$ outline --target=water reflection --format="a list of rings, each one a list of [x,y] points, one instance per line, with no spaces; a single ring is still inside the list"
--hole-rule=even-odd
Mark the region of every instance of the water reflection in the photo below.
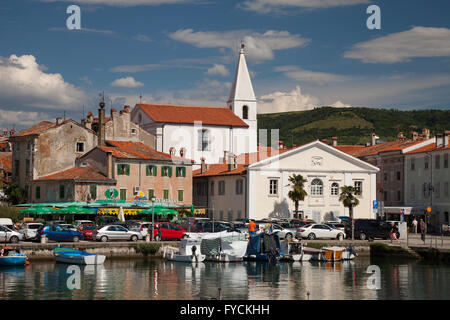
[[[53,263],[33,263],[25,268],[0,268],[0,299],[171,299],[217,299],[220,292],[222,299],[261,299],[265,300],[282,299],[305,300],[309,292],[309,299],[344,299],[348,300],[373,299],[450,299],[450,267],[446,265],[434,265],[408,261],[397,262],[382,260],[359,259],[340,263],[265,263],[261,262],[188,264],[155,260],[125,260],[107,261],[102,266],[80,266],[81,290],[70,290],[67,286],[67,279],[72,275],[67,273],[68,265]],[[381,270],[381,290],[371,290],[366,287],[369,274],[365,273],[370,264],[378,264]]]

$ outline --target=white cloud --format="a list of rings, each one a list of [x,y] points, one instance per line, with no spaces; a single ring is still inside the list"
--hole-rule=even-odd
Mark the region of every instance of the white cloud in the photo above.
[[[114,80],[111,84],[111,86],[119,87],[134,88],[139,87],[145,85],[141,82],[137,81],[132,77],[123,77],[125,78],[121,78]]]
[[[282,72],[288,77],[294,80],[302,82],[312,83],[320,85],[323,85],[329,82],[343,81],[347,79],[347,77],[333,74],[329,73],[321,72],[310,71],[302,69],[296,66],[284,66],[280,67],[276,67],[274,71]]]
[[[126,73],[134,73],[153,70],[163,67],[162,65],[156,64],[144,64],[142,65],[127,65],[117,66],[110,69],[111,72]]]
[[[242,38],[245,45],[246,55],[250,58],[257,61],[270,60],[274,59],[274,51],[287,49],[304,46],[311,41],[296,34],[291,34],[287,31],[281,31],[269,30],[262,34],[246,30],[239,30],[219,32],[211,31],[195,31],[192,29],[181,29],[173,33],[169,33],[169,37],[175,40],[191,44],[200,48],[224,48],[229,49],[235,52],[239,46]]]
[[[43,68],[36,62],[36,58],[32,55],[24,55],[20,56],[12,55],[8,58],[4,58],[0,57],[0,105],[10,108],[23,107],[34,107],[46,109],[72,110],[77,108],[86,101],[85,92],[69,83],[65,82],[61,74],[55,73],[53,74],[44,72],[45,68]]]
[[[220,64],[214,64],[214,66],[210,68],[206,71],[206,74],[210,75],[214,75],[227,76],[231,73],[229,71],[224,65]]]
[[[47,29],[50,31],[60,31],[69,32],[88,33],[96,33],[110,35],[115,35],[116,33],[116,32],[111,30],[93,29],[85,28],[69,30],[68,28],[55,27]]]
[[[258,113],[263,114],[270,113],[274,113],[298,111],[304,111],[313,109],[327,104],[323,103],[322,100],[312,95],[307,94],[303,94],[300,86],[296,86],[296,88],[289,92],[278,91],[261,96],[258,102]],[[342,103],[341,100],[329,105],[337,108],[350,107],[350,105]]]
[[[140,34],[135,36],[134,35],[133,39],[141,42],[150,42],[151,40],[148,36]]]
[[[24,127],[28,127],[42,121],[47,120],[47,121],[52,118],[49,114],[41,112],[19,111],[13,111],[0,109],[0,126],[7,128],[11,128],[13,125],[17,128]]]
[[[346,6],[353,5],[370,3],[371,0],[246,0],[239,6],[247,10],[254,11],[260,13],[267,13],[283,9],[296,8],[324,8],[340,6]]]
[[[83,76],[85,77],[81,77],[80,80],[84,82],[90,86],[94,85],[93,84],[92,81],[87,77],[89,76]]]
[[[437,57],[450,56],[450,29],[443,28],[413,27],[411,30],[395,33],[364,42],[355,44],[350,50],[344,53],[344,57],[362,60],[367,63],[389,63],[406,62],[415,57]]]
[[[169,4],[195,3],[197,0],[39,0],[42,2],[67,2],[79,4],[96,5],[103,5],[123,7],[136,6],[155,6]]]

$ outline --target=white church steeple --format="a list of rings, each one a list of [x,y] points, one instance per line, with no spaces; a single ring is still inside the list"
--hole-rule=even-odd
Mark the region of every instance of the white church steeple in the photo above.
[[[237,150],[235,145],[234,150],[235,155],[244,152],[257,152],[257,101],[254,92],[244,53],[244,44],[241,44],[241,48],[239,54],[238,63],[236,69],[233,83],[231,89],[229,98],[227,103],[231,110],[246,123],[247,123],[249,127],[245,134],[248,138],[244,149]]]

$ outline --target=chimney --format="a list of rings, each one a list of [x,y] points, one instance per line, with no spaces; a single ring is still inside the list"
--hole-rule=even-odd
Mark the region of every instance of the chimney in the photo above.
[[[366,142],[365,145],[367,147],[369,147],[371,145],[370,142]]]
[[[405,138],[403,134],[403,132],[399,132],[397,135],[397,139],[400,141],[406,140],[405,139]]]
[[[98,111],[99,111],[99,115],[98,132],[98,146],[105,146],[105,102],[102,100],[99,104],[100,107]]]
[[[111,151],[107,151],[107,175],[108,179],[113,179],[113,160],[112,153]]]
[[[445,138],[443,134],[439,133],[437,133],[435,137],[436,145],[436,147],[440,147],[444,145],[444,138]]]
[[[227,162],[228,158],[227,160],[228,151],[224,151],[223,163],[227,163]]]
[[[205,157],[202,157],[201,160],[201,173],[205,173],[207,170],[207,166],[205,162]]]
[[[331,138],[332,140],[332,146],[337,146],[338,144],[338,138],[335,136]]]
[[[377,139],[379,139],[378,135],[377,137],[375,133],[371,133],[371,146],[375,146],[376,144]]]
[[[117,113],[116,109],[112,108],[111,111],[111,119],[115,119],[114,118],[117,114]]]
[[[56,119],[56,123],[57,125],[61,125],[63,121],[64,120],[60,117],[57,117]]]
[[[8,130],[6,129],[3,130],[3,135],[6,136],[8,135]]]
[[[124,106],[124,110],[126,113],[130,113],[130,106],[126,105]]]
[[[327,144],[328,144],[328,143],[327,139],[323,139],[319,141],[323,142],[321,143]]]
[[[410,132],[411,136],[411,140],[413,141],[417,141],[418,139],[418,133],[416,131],[412,131]]]
[[[9,133],[10,133],[10,136],[13,136],[15,134],[15,130],[13,129],[11,129]]]
[[[445,130],[443,136],[443,146],[445,147],[449,146],[449,138],[450,132],[449,130]]]
[[[279,147],[278,145],[280,151],[281,150],[283,149],[283,141],[280,140],[279,143]]]
[[[233,158],[232,170],[236,170],[237,168],[237,158],[235,155]]]
[[[422,134],[426,140],[430,139],[430,130],[427,128],[423,128],[422,130]]]

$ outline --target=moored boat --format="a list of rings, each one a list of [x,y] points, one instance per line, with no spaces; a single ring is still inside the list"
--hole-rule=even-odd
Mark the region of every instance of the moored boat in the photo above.
[[[279,237],[276,233],[269,234],[265,233],[259,233],[250,237],[248,243],[247,249],[243,260],[269,261],[278,261],[281,259],[287,259],[282,251],[280,242]]]
[[[1,248],[0,255],[0,266],[23,266],[27,264],[28,264],[28,259],[26,255],[20,253],[11,247],[7,246]]]
[[[163,248],[163,257],[169,261],[184,262],[192,263],[201,262],[205,260],[206,256],[200,253],[199,247],[200,249],[201,240],[185,238],[181,240],[180,245],[178,251],[174,248],[168,247],[167,246]]]
[[[301,242],[292,242],[284,241],[281,245],[281,252],[285,254],[283,256],[280,260],[282,261],[299,262],[311,261],[312,255],[304,252]]]
[[[55,260],[58,262],[73,264],[94,265],[103,264],[106,258],[106,255],[100,255],[70,248],[58,247],[53,249]]]

